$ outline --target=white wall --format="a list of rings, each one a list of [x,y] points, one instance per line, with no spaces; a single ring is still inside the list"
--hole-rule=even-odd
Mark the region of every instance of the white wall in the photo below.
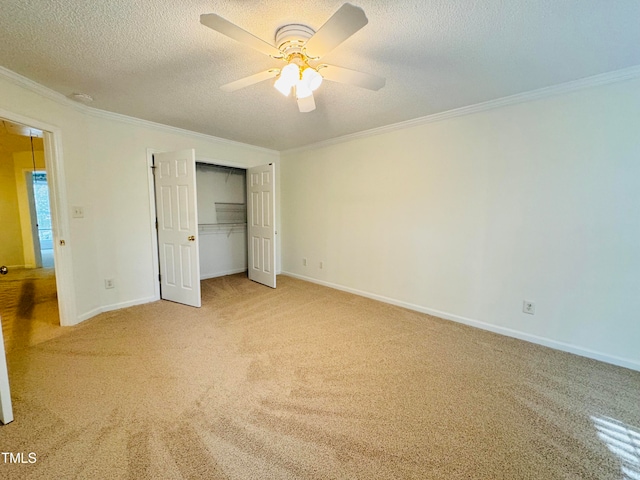
[[[76,299],[76,321],[80,321],[106,310],[153,300],[157,266],[153,263],[147,156],[147,149],[166,151],[195,148],[198,155],[245,167],[279,161],[276,152],[173,129],[156,126],[145,122],[69,105],[65,99],[4,70],[0,74],[0,110],[46,123],[59,129],[62,142],[61,149],[65,175],[67,207],[84,206],[84,218],[69,218],[69,232],[64,232],[72,258],[72,281]],[[115,278],[116,289],[104,289],[104,278]]]
[[[640,80],[636,79],[395,131],[302,151],[283,152],[281,160],[283,236],[283,271],[420,310],[640,370],[640,101]],[[536,302],[535,316],[522,313],[523,299]],[[308,267],[302,267],[302,257],[308,258]]]
[[[205,279],[223,276],[247,271],[247,230],[246,225],[240,226],[219,225],[213,226],[208,225],[199,228],[200,279]]]

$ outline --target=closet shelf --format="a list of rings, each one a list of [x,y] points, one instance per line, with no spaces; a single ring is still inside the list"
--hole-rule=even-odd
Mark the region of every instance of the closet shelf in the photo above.
[[[246,203],[235,203],[215,202],[216,217],[219,224],[237,224],[246,223]]]
[[[247,223],[217,223],[213,224],[198,224],[198,230],[199,234],[204,236],[226,234],[227,238],[233,233],[237,234],[242,233],[243,236],[246,235],[247,227]]]

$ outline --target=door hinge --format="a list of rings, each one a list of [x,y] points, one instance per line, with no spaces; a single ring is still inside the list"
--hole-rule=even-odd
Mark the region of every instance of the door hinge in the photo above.
[[[155,227],[157,231],[158,229],[158,219],[156,218],[155,223]]]

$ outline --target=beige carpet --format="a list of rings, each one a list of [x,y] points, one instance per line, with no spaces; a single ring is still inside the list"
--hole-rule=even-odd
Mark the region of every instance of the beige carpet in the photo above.
[[[640,373],[514,340],[283,276],[275,290],[250,282],[242,274],[204,281],[201,310],[162,301],[104,314],[48,340],[10,350],[9,365],[16,421],[0,428],[0,444],[3,452],[36,452],[37,463],[14,465],[0,463],[0,478],[251,479],[432,479],[640,479]]]

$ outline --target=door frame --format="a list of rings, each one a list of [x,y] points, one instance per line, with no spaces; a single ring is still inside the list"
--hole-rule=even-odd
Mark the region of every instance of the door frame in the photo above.
[[[43,131],[45,170],[46,168],[49,187],[50,210],[52,222],[53,248],[60,326],[69,326],[77,324],[77,314],[73,276],[72,259],[72,246],[69,223],[69,213],[66,184],[64,170],[64,159],[62,149],[62,132],[60,128],[42,121],[9,111],[0,108],[0,118],[28,126]],[[61,245],[60,241],[64,241],[65,245]]]
[[[153,155],[156,153],[161,153],[168,150],[153,148],[146,148],[148,190],[149,198],[150,231],[152,263],[154,267],[153,284],[153,300],[160,300],[160,283],[159,279],[160,271],[158,241],[156,226],[155,224],[157,216],[156,208],[155,183],[153,172]],[[246,170],[250,167],[235,162],[231,162],[200,156],[196,153],[195,163],[203,163],[237,168]]]

